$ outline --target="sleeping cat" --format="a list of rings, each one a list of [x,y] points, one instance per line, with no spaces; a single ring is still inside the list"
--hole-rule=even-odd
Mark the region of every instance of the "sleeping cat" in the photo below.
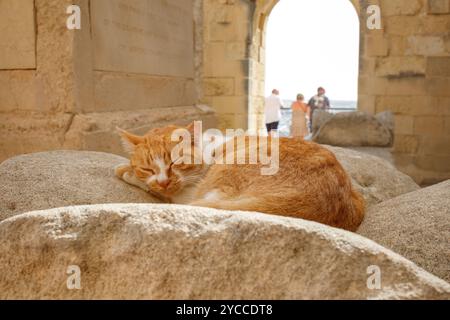
[[[305,219],[352,231],[356,230],[364,218],[365,205],[362,196],[353,189],[348,176],[332,152],[315,143],[307,142],[300,138],[279,138],[279,171],[274,175],[260,175],[261,164],[191,164],[171,162],[171,150],[178,142],[171,141],[171,133],[182,127],[170,126],[161,129],[153,129],[143,136],[134,135],[123,130],[119,130],[125,147],[131,155],[130,164],[116,167],[115,174],[128,183],[139,187],[167,202],[229,210],[255,211],[265,213]],[[186,128],[193,133],[193,124]],[[195,147],[193,152],[190,156],[195,157]]]

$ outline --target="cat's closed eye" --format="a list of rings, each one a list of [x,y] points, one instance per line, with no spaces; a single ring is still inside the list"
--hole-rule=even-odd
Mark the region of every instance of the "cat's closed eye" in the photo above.
[[[150,175],[154,175],[155,173],[152,169],[148,168],[139,168],[137,169],[143,173],[149,174]]]

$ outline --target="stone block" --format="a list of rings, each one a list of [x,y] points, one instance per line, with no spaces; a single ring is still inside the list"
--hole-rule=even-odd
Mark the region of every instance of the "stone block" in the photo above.
[[[95,74],[95,102],[92,109],[84,108],[84,112],[118,111],[123,110],[134,110],[170,106],[182,106],[188,104],[194,104],[196,101],[195,80],[176,77],[155,77],[144,75],[135,75],[131,76],[122,73],[104,72],[97,71]]]
[[[387,95],[419,96],[423,96],[428,94],[427,83],[425,77],[416,77],[413,75],[410,77],[404,77],[388,79],[385,85]]]
[[[450,77],[450,57],[429,57],[431,58],[427,58],[427,71],[426,69],[427,76],[434,77]],[[449,90],[450,92],[450,88],[448,88]]]
[[[443,97],[450,97],[450,78],[440,77],[432,77],[427,80],[427,90],[428,94]]]
[[[248,98],[245,96],[217,96],[212,98],[211,103],[211,107],[215,110],[218,115],[227,114],[237,114],[241,113],[246,114],[247,110]]]
[[[414,133],[418,135],[426,135],[439,136],[443,134],[444,130],[443,131],[444,125],[444,120],[442,117],[434,116],[436,117],[426,116],[422,116],[420,117],[416,117],[414,123]]]
[[[401,77],[399,78],[408,77],[425,76],[426,66],[426,61],[424,57],[417,57],[394,57],[378,58],[376,66],[376,75],[384,77]]]
[[[246,77],[248,72],[248,60],[235,60],[229,59],[226,53],[226,44],[221,42],[213,42],[205,45],[204,54],[204,77]]]
[[[125,2],[118,0],[97,0],[91,2],[92,22],[92,31],[94,46],[94,66],[96,70],[136,73],[152,75],[172,76],[192,78],[194,74],[194,56],[193,4],[192,0],[181,1],[173,0],[144,0],[129,2]]]
[[[450,136],[445,136],[443,135],[438,137],[432,136],[425,136],[421,137],[418,152],[418,154],[425,155],[429,155],[434,156],[432,155],[445,156],[450,156]]]
[[[246,47],[247,47],[245,42],[230,42],[232,43],[227,43],[226,48],[226,55],[228,59],[235,60],[241,60],[247,58],[247,51]]]
[[[445,117],[444,120],[444,135],[445,135],[449,137],[450,137],[450,117]]]
[[[409,135],[396,135],[394,139],[393,151],[397,153],[411,154],[415,154],[417,151],[419,143],[418,138],[417,136]]]
[[[368,36],[366,37],[365,46],[365,52],[368,57],[379,56],[387,56],[388,54],[389,47],[388,46],[388,40],[382,35],[374,35],[372,36]]]
[[[450,156],[442,156],[432,155],[434,156],[426,155],[420,155],[415,158],[414,163],[416,166],[422,169],[436,172],[446,172],[446,173],[450,172]]]
[[[413,134],[414,124],[414,117],[410,116],[396,115],[395,118],[395,126],[394,128],[395,134],[406,135],[411,135]]]
[[[420,18],[422,22],[422,26],[421,31],[424,35],[439,35],[443,36],[449,33],[450,27],[450,15],[428,15]]]
[[[195,120],[203,121],[203,128],[210,128],[216,126],[216,120],[214,112],[211,108],[203,106],[182,106],[180,107],[147,109],[141,110],[91,113],[76,115],[73,120],[66,134],[64,142],[64,148],[81,150],[100,151],[113,153],[121,155],[125,155],[118,135],[116,129],[118,127],[128,130],[136,134],[145,134],[148,130],[173,124],[180,125],[186,125]]]
[[[447,53],[443,37],[435,36],[409,36],[407,42],[408,40],[408,48],[407,53],[409,54],[429,56],[446,56]]]
[[[0,3],[0,69],[32,69],[36,68],[36,34],[35,25],[34,4],[34,0],[2,0]]]
[[[422,115],[429,115],[435,113],[434,106],[430,104],[430,98],[426,96],[378,96],[376,102],[377,112],[387,111],[391,111],[397,115],[411,116]]]
[[[359,75],[362,76],[370,76],[374,74],[375,73],[375,69],[377,58],[373,57],[369,58],[364,58],[360,59],[359,70]]]
[[[203,91],[206,96],[227,96],[234,95],[235,90],[234,85],[234,79],[232,78],[205,78],[203,82]]]
[[[420,19],[416,16],[394,16],[390,17],[384,17],[384,24],[386,33],[390,35],[405,36],[414,35],[419,33],[421,28],[421,23]]]
[[[388,35],[389,42],[389,46],[390,50],[389,52],[391,56],[403,56],[407,55],[408,44],[407,39],[406,37],[402,36],[391,35],[389,37]]]
[[[450,1],[448,0],[428,0],[428,8],[427,12],[430,14],[445,14],[450,13]]]
[[[374,114],[376,113],[375,105],[376,97],[377,96],[369,95],[359,95],[358,100],[358,110],[366,112],[373,115]]]
[[[396,1],[388,0],[381,0],[381,6],[382,12],[384,16],[388,16],[411,15],[416,15],[421,11],[422,7],[422,0],[394,0]]]

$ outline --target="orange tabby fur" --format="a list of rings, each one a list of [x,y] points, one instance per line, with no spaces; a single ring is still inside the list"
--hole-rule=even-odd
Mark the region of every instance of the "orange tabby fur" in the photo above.
[[[253,211],[305,219],[352,231],[356,230],[364,216],[365,206],[363,198],[352,188],[351,181],[333,153],[317,144],[298,138],[280,138],[279,151],[279,171],[274,175],[261,175],[261,165],[214,164],[210,166],[203,164],[172,164],[169,153],[178,142],[171,142],[170,137],[173,130],[180,127],[170,126],[165,128],[152,130],[143,137],[133,135],[122,130],[121,135],[131,154],[130,164],[116,168],[116,175],[128,182],[139,186],[166,201],[220,209],[232,210]],[[177,196],[190,189],[192,190],[184,201],[177,201]],[[154,181],[155,177],[161,177],[165,179],[162,184]],[[133,182],[133,176],[138,180]]]

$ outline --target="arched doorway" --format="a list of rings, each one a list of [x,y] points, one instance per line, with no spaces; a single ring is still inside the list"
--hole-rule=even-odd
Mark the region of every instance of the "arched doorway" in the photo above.
[[[250,50],[249,89],[248,126],[250,130],[256,130],[262,127],[264,120],[263,113],[264,97],[266,93],[266,67],[267,35],[267,30],[270,26],[269,17],[273,11],[276,15],[278,10],[283,11],[295,0],[259,0],[257,4],[253,21],[253,25],[252,42]],[[349,16],[349,6],[351,10],[356,9],[356,15],[352,12],[353,26],[357,31],[353,31],[351,37],[357,37],[352,40],[363,44],[364,32],[361,32],[361,26],[358,27],[360,19],[360,11],[359,1],[355,0],[330,0],[328,1],[339,2],[338,7],[334,4],[332,8],[324,8],[324,10],[344,10],[347,16]],[[352,55],[349,59],[354,61],[353,80],[353,86],[346,95],[358,95],[350,92],[357,91],[358,73],[358,64],[361,69],[361,62],[358,54],[362,51],[361,45]],[[283,41],[289,41],[289,38],[296,32],[294,28],[289,35],[283,34]],[[320,12],[303,12],[302,15],[320,15]],[[335,12],[335,23],[339,24],[340,12]],[[303,2],[314,2],[314,0],[300,0]],[[339,68],[336,68],[336,73],[338,73]],[[312,88],[317,84],[311,84]],[[332,51],[329,56],[333,57]],[[326,2],[327,0],[323,0],[319,2]],[[316,6],[321,5],[316,2]],[[328,11],[331,15],[334,13]],[[336,60],[336,56],[335,58],[329,60]]]

